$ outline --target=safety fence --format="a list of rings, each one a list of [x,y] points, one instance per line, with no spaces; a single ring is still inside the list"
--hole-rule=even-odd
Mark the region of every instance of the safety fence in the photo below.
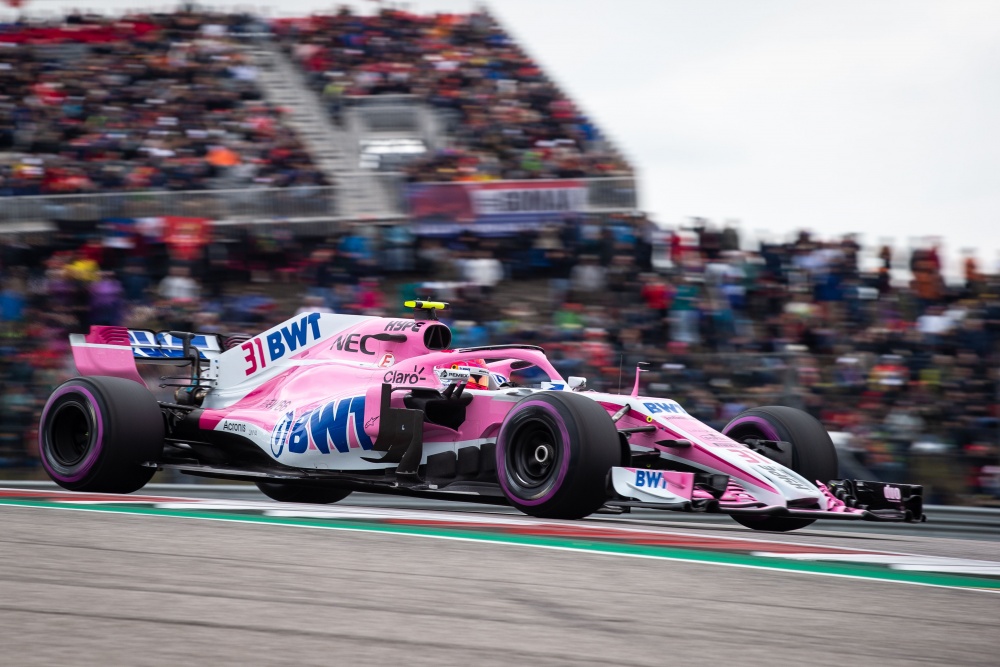
[[[206,218],[225,223],[245,223],[326,219],[358,220],[405,219],[414,213],[414,206],[407,204],[407,186],[403,174],[392,172],[357,172],[339,175],[336,185],[185,191],[150,191],[83,194],[18,196],[0,196],[0,228],[39,222],[85,223],[118,218],[140,218],[173,216]],[[426,201],[444,216],[454,215],[447,193],[466,188],[489,189],[495,206],[529,205],[537,208],[513,212],[534,219],[549,214],[634,211],[638,205],[635,180],[631,177],[572,180],[493,181],[486,184],[420,183]],[[575,189],[572,198],[553,196],[568,187]]]
[[[61,221],[82,223],[119,218],[140,218],[173,216],[208,218],[221,221],[238,222],[270,221],[284,219],[327,217],[337,216],[337,188],[333,186],[308,186],[302,187],[195,191],[154,191],[13,197],[0,197],[0,224],[44,221],[53,222]]]
[[[341,99],[347,113],[355,114],[355,119],[360,124],[359,130],[365,132],[419,133],[421,129],[420,122],[420,98],[414,95],[393,95],[346,96]]]

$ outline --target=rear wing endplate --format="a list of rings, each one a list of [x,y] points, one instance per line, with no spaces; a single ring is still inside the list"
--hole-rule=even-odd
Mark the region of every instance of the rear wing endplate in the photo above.
[[[191,365],[196,353],[199,361],[207,365],[224,351],[223,339],[217,334],[136,329],[114,326],[93,326],[88,334],[70,334],[70,341],[75,363],[82,375],[103,375],[128,378],[144,384],[136,370],[137,363],[181,366]]]
[[[190,353],[196,351],[200,360],[208,362],[217,357],[224,351],[222,338],[218,334],[171,331],[157,331],[111,326],[93,326],[88,335],[72,334],[70,340],[72,347],[84,347],[98,345],[129,346],[133,356],[137,362],[173,365],[187,365],[193,357]]]

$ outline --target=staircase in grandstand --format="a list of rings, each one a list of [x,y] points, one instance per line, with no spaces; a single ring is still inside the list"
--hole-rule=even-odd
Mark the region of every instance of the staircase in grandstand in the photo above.
[[[338,174],[350,170],[350,164],[346,151],[346,137],[330,120],[329,116],[314,93],[309,88],[298,69],[289,61],[276,45],[266,41],[260,41],[247,46],[258,68],[257,82],[269,102],[286,110],[285,120],[293,128],[331,182],[335,181]]]
[[[258,69],[257,83],[270,102],[287,110],[285,120],[296,132],[328,179],[337,186],[338,216],[354,219],[392,217],[398,214],[398,206],[389,193],[397,189],[393,186],[398,176],[360,171],[357,137],[353,129],[336,125],[321,99],[308,85],[302,73],[276,44],[266,41],[247,44],[247,49],[253,56]]]

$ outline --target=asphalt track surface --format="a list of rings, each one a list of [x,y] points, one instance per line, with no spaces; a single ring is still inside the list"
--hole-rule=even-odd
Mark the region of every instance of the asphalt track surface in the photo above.
[[[1000,584],[927,585],[810,571],[749,567],[576,549],[575,537],[548,549],[530,540],[514,543],[393,532],[392,516],[429,524],[496,521],[515,531],[538,531],[542,522],[481,508],[465,511],[401,509],[389,514],[388,530],[317,529],[304,518],[301,524],[198,519],[163,509],[160,515],[127,511],[74,511],[42,504],[0,505],[0,665],[272,665],[690,665],[726,662],[736,665],[997,665],[1000,652]],[[737,526],[662,524],[617,516],[548,526],[569,531],[640,528],[659,537],[728,545],[734,538],[764,540],[761,550],[792,550],[802,545],[988,562],[985,569],[1000,567],[997,542],[894,535],[889,525],[883,535],[805,530],[791,535],[755,533]],[[364,515],[377,510],[350,505],[350,499],[335,508]]]

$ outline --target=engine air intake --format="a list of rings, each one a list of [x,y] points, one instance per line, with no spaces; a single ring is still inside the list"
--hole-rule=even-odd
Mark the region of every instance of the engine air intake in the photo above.
[[[432,324],[424,330],[423,340],[425,347],[429,350],[442,350],[447,349],[451,346],[452,335],[450,329],[446,326],[442,324]]]

